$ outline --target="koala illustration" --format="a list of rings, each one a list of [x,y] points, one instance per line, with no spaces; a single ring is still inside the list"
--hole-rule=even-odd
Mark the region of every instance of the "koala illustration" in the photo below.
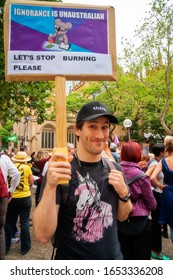
[[[68,38],[66,34],[68,30],[72,28],[72,24],[69,22],[65,23],[60,20],[61,19],[56,19],[55,22],[55,33],[50,35],[49,34],[48,41],[50,42],[54,42],[54,43],[59,45],[60,47],[62,46],[66,48],[65,46],[67,45],[69,46],[68,42]]]

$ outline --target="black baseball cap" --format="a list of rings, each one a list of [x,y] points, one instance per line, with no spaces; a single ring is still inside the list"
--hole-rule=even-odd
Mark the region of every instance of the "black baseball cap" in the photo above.
[[[103,116],[107,117],[110,121],[112,123],[118,123],[118,121],[116,117],[112,115],[108,109],[105,105],[98,101],[93,101],[83,105],[83,106],[78,113],[76,120],[76,123],[78,123],[81,121],[89,121],[99,117]]]

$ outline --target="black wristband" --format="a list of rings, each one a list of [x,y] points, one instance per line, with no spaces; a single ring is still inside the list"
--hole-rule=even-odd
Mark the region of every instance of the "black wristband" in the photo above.
[[[121,202],[126,202],[131,198],[131,194],[129,192],[128,195],[126,197],[122,198],[118,195],[119,200],[123,201]]]

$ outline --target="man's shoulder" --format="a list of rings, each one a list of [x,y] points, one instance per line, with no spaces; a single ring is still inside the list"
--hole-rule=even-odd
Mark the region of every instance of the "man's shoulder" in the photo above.
[[[155,158],[153,158],[148,161],[146,169],[148,169],[153,166],[156,166],[158,164],[158,160]]]
[[[2,154],[1,156],[0,154],[0,159],[2,159],[4,161],[11,161],[11,159],[9,158],[10,157],[4,154]]]
[[[122,171],[121,165],[118,163],[110,160],[110,159],[102,157],[103,165],[107,167],[108,167],[109,170],[114,169],[118,169],[116,170]]]
[[[4,155],[4,154],[0,156],[0,165],[2,168],[6,168],[8,170],[9,167],[12,163],[11,159],[6,155]]]

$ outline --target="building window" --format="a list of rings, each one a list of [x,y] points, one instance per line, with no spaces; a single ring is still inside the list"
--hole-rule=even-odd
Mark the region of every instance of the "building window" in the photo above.
[[[42,141],[41,145],[43,149],[50,149],[54,148],[54,141],[55,129],[50,125],[46,125],[43,127],[42,134]]]
[[[76,139],[74,130],[74,126],[69,126],[67,130],[67,142],[69,143],[73,143],[76,147]]]

